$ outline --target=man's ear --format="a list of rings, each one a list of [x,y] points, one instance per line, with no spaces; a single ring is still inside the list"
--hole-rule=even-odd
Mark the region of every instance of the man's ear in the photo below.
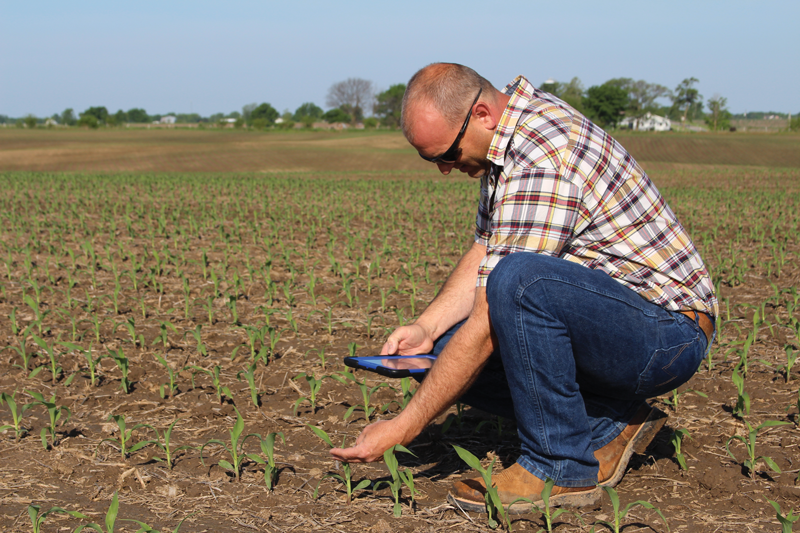
[[[498,125],[499,117],[494,116],[492,108],[487,104],[483,102],[480,102],[474,107],[472,120],[478,122],[486,129],[490,131],[494,131]]]

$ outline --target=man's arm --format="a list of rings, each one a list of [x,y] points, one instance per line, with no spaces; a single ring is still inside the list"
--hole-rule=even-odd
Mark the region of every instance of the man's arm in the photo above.
[[[380,355],[413,355],[430,352],[436,339],[446,332],[454,325],[469,316],[475,302],[475,295],[478,267],[486,252],[486,247],[474,242],[470,249],[464,254],[436,297],[417,320],[413,324],[399,328],[390,335],[383,347]]]
[[[423,382],[405,409],[394,419],[375,423],[366,427],[357,439],[354,447],[346,449],[337,448],[330,451],[336,459],[346,462],[370,462],[380,460],[384,451],[396,444],[408,444],[431,422],[457,400],[476,379],[495,347],[491,326],[485,288],[476,289],[473,307],[468,319],[447,344]]]

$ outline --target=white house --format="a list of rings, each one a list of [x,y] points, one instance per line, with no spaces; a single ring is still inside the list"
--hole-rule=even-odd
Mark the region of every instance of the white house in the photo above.
[[[653,115],[649,112],[641,117],[626,117],[619,123],[619,127],[623,129],[629,129],[637,131],[669,131],[671,128],[671,122],[669,118]]]
[[[176,122],[176,117],[171,115],[161,117],[160,122],[162,124],[175,124]]]

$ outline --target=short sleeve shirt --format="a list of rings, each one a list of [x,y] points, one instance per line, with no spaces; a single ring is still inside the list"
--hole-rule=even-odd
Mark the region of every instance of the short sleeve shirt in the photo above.
[[[718,304],[707,268],[688,235],[645,172],[617,141],[563,101],[533,86],[521,75],[504,89],[510,98],[493,138],[487,158],[492,163],[490,172],[482,178],[475,239],[488,250],[479,267],[477,286],[485,286],[490,272],[503,256],[520,251],[547,254],[603,271],[656,305],[672,310],[695,310],[718,315]]]

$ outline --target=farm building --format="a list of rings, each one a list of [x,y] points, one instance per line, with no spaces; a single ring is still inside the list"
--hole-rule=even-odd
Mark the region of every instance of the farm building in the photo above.
[[[671,128],[671,122],[669,118],[653,115],[649,112],[641,117],[627,117],[621,121],[618,126],[622,129],[629,129],[637,131],[669,131]]]
[[[160,122],[162,124],[175,124],[176,122],[176,117],[171,115],[161,117]]]

